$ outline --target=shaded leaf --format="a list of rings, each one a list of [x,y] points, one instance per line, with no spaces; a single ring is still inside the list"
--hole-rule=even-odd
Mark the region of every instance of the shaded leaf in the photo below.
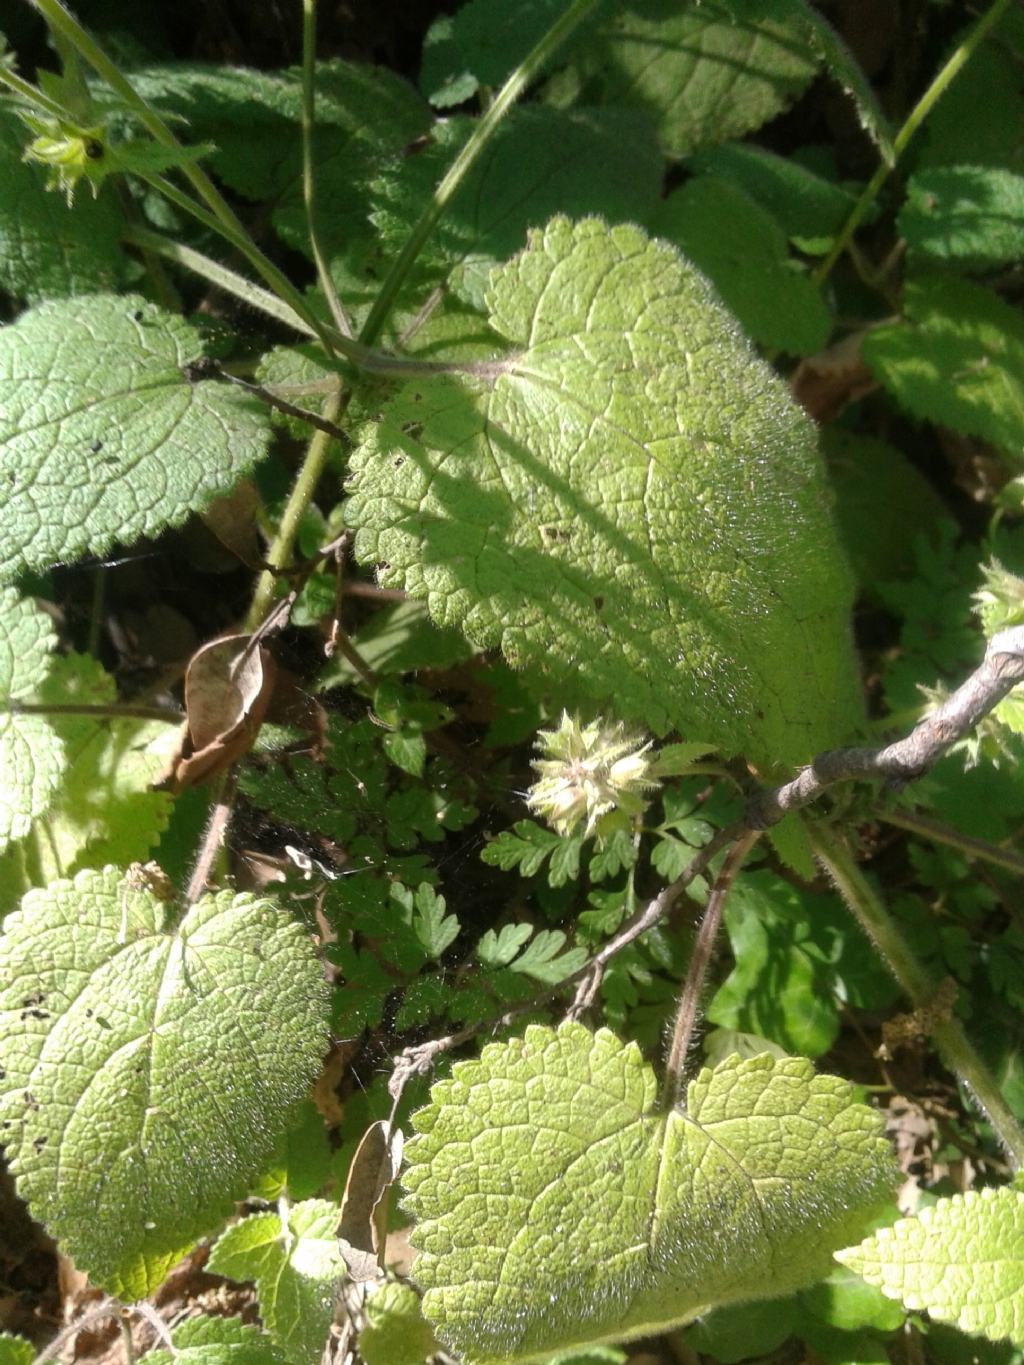
[[[730,182],[698,175],[664,199],[650,222],[652,232],[674,243],[693,264],[706,273],[747,334],[761,345],[795,354],[811,354],[825,345],[831,329],[831,318],[819,288],[789,255],[786,237],[774,219],[742,190]]]
[[[1024,176],[999,168],[970,165],[926,170],[910,178],[906,201],[898,217],[898,227],[910,250],[964,267],[987,270],[1018,261],[1024,254]]]
[[[903,302],[904,321],[875,328],[863,337],[862,353],[867,365],[898,403],[919,419],[940,423],[962,433],[987,439],[1019,460],[1024,434],[1024,323],[1018,311],[989,290],[955,276],[935,274],[907,280]]]
[[[44,298],[87,293],[116,288],[124,279],[126,260],[120,249],[121,216],[114,196],[109,192],[94,200],[91,194],[80,195],[71,209],[61,195],[44,191],[45,172],[39,167],[26,164],[21,157],[29,135],[22,123],[5,110],[0,110],[0,180],[4,186],[0,201],[0,285],[13,296],[31,302]]]
[[[812,430],[771,373],[754,357],[703,281],[673,250],[633,228],[556,219],[492,279],[489,301],[494,325],[519,349],[493,362],[480,377],[434,378],[402,387],[354,456],[353,495],[345,508],[362,562],[382,562],[381,581],[427,599],[436,622],[460,627],[479,648],[499,644],[514,666],[543,668],[567,705],[582,693],[659,732],[672,726],[770,767],[800,760],[844,736],[859,711],[847,630],[850,581],[833,532]]]
[[[573,48],[570,60],[586,99],[640,109],[654,118],[663,151],[670,157],[681,158],[702,147],[744,136],[778,113],[802,92],[816,70],[817,57],[802,19],[792,19],[788,0],[753,3],[748,0],[705,0],[699,7],[681,6],[674,0],[634,0],[612,7],[593,32]]]

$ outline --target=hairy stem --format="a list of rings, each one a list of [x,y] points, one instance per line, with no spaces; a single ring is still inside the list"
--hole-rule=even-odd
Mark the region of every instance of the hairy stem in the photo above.
[[[158,721],[172,725],[179,725],[185,718],[184,713],[176,708],[127,704],[113,702],[105,704],[69,703],[35,703],[10,700],[0,704],[0,714],[37,714],[47,716],[57,716],[64,715],[116,720],[133,719]]]
[[[917,958],[845,845],[834,833],[819,825],[808,828],[812,847],[842,897],[913,1004],[922,1010],[931,1004],[938,985]],[[994,1077],[970,1042],[958,1020],[950,1018],[934,1024],[932,1034],[941,1061],[964,1082],[1017,1169],[1024,1163],[1024,1132],[1003,1099]]]
[[[303,0],[302,47],[302,182],[308,234],[319,283],[338,331],[347,338],[351,338],[352,330],[331,278],[321,247],[316,222],[315,199],[315,179],[313,163],[313,133],[315,125],[315,58],[316,36],[316,0]]]
[[[248,632],[254,631],[263,619],[273,599],[279,573],[289,565],[295,537],[303,515],[312,498],[327,461],[332,439],[325,429],[316,429],[310,441],[306,455],[292,489],[278,528],[267,555],[268,568],[260,575],[244,628]],[[326,422],[336,425],[347,402],[348,391],[343,392],[339,381],[338,388],[326,398],[321,414]]]
[[[729,850],[711,889],[692,950],[686,978],[681,991],[670,1047],[666,1061],[665,1094],[666,1108],[675,1107],[681,1100],[685,1084],[685,1064],[697,1016],[700,997],[721,921],[722,911],[730,888],[747,854],[760,835],[751,830],[737,838]]]
[[[183,267],[235,298],[304,335],[314,337],[316,332],[293,308],[276,294],[264,289],[253,281],[197,250],[177,242],[141,225],[129,224],[122,233],[123,241]],[[165,186],[156,186],[165,192]]]
[[[830,251],[812,274],[815,281],[820,282],[826,278],[877,196],[883,184],[916,132],[981,42],[1010,6],[1011,0],[995,0],[986,14],[981,17],[938,73],[912,110],[894,138],[892,164],[882,161],[865,187],[840,231]]]
[[[980,859],[1020,875],[1024,875],[1024,857],[1014,851],[965,834],[944,823],[926,816],[901,810],[890,811],[878,806],[873,811],[876,818],[888,824],[956,849],[966,857]]]
[[[206,221],[240,251],[275,293],[292,307],[312,328],[330,354],[332,350],[331,339],[314,313],[309,309],[300,293],[256,244],[208,175],[195,161],[183,156],[179,169],[210,212]],[[100,46],[59,0],[32,0],[54,33],[71,44],[74,49],[107,83],[159,144],[175,151],[185,150],[163,119],[136,90]],[[195,216],[198,205],[186,195],[174,200]],[[165,191],[170,182],[163,177],[152,177]]]
[[[507,80],[438,185],[429,204],[424,209],[388,273],[360,334],[360,341],[371,346],[378,337],[403,283],[424,245],[462,181],[493,136],[499,124],[560,45],[596,7],[600,0],[573,0],[563,15],[543,36]]]

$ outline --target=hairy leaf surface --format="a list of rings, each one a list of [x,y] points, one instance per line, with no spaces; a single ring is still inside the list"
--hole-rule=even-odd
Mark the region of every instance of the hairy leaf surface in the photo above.
[[[210,1271],[240,1281],[255,1280],[261,1318],[274,1340],[294,1365],[317,1365],[328,1335],[334,1303],[334,1286],[346,1271],[339,1250],[336,1232],[339,1216],[338,1205],[326,1200],[310,1199],[289,1208],[286,1226],[277,1213],[258,1213],[231,1226],[218,1240],[207,1263]]]
[[[1024,438],[1024,325],[1019,312],[990,290],[955,276],[935,273],[909,280],[904,291],[903,322],[881,325],[867,334],[862,343],[862,355],[869,368],[900,404],[918,418],[938,422],[964,434],[978,436],[1003,448],[1019,461]]]
[[[196,330],[141,297],[96,295],[43,303],[0,332],[0,476],[4,480],[5,515],[0,525],[0,578],[107,550],[115,540],[124,543],[178,524],[226,490],[265,453],[270,428],[265,409],[247,395],[212,380],[191,381],[185,368],[203,355]]]
[[[752,6],[749,0],[706,0],[699,6],[680,6],[676,0],[633,0],[610,8],[604,21],[572,53],[572,63],[587,100],[642,109],[654,118],[663,150],[669,157],[683,157],[700,148],[745,135],[782,110],[802,91],[814,74],[818,58],[803,18],[793,18],[789,0],[760,0]]]
[[[992,269],[1018,261],[1024,254],[1024,176],[999,168],[974,165],[928,169],[909,179],[907,199],[898,219],[898,227],[910,250],[967,268]]]
[[[12,587],[0,588],[0,852],[12,841],[26,835],[34,819],[50,806],[65,766],[64,746],[45,716],[19,713],[16,705],[34,699],[51,669],[51,656],[57,640],[48,616],[22,597]]]
[[[954,1323],[966,1332],[997,1341],[1009,1338],[1016,1346],[1024,1346],[1024,1193],[1008,1188],[988,1188],[953,1196],[879,1231],[858,1245],[835,1253],[838,1260],[911,1310],[926,1310],[936,1321]]]
[[[401,388],[355,454],[353,492],[345,513],[361,560],[382,562],[381,581],[427,599],[436,622],[460,627],[475,646],[501,648],[512,665],[545,669],[564,704],[588,696],[660,731],[672,726],[765,765],[797,762],[843,737],[857,718],[855,671],[847,636],[851,578],[836,540],[812,428],[765,365],[756,358],[701,276],[668,247],[633,227],[556,219],[492,279],[488,301],[493,325],[515,348],[478,374],[424,379]]]
[[[416,1218],[414,1278],[425,1290],[424,1312],[442,1341],[474,1365],[535,1359],[558,1349],[646,1335],[689,1320],[717,1304],[785,1294],[827,1273],[831,1253],[892,1189],[893,1165],[877,1114],[854,1102],[848,1082],[816,1074],[805,1059],[732,1058],[690,1082],[685,1111],[658,1109],[655,1079],[637,1046],[569,1022],[556,1030],[534,1025],[522,1039],[487,1046],[478,1061],[456,1063],[452,1078],[433,1086],[431,1104],[412,1117],[419,1136],[407,1145],[406,1204]]]
[[[21,1196],[90,1278],[126,1301],[145,1296],[193,1240],[225,1216],[267,1159],[294,1103],[313,1077],[325,1044],[325,990],[321,970],[303,930],[269,900],[227,893],[202,898],[174,929],[169,908],[139,882],[108,868],[28,893],[20,910],[7,918],[0,944],[0,1129]]]

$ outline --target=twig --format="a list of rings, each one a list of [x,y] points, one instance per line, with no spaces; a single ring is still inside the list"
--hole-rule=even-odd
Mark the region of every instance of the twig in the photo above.
[[[571,984],[592,973],[599,972],[610,958],[654,925],[669,911],[691,882],[700,876],[712,858],[724,847],[749,833],[741,821],[721,830],[696,853],[682,873],[645,906],[606,944],[574,973],[496,1019],[482,1021],[439,1039],[409,1048],[396,1057],[388,1088],[392,1097],[397,1099],[408,1080],[414,1075],[425,1073],[438,1056],[466,1042],[485,1028],[498,1029],[511,1023],[521,1015],[533,1012]]]
[[[734,844],[744,856],[753,838],[782,819],[787,812],[804,807],[836,782],[858,778],[881,779],[902,783],[920,776],[1019,683],[1024,681],[1024,626],[1001,631],[989,641],[983,663],[934,713],[926,718],[904,739],[880,748],[852,748],[823,752],[792,781],[754,796],[741,819],[718,831],[698,852],[684,871],[655,897],[574,974],[494,1020],[478,1023],[436,1040],[406,1050],[397,1057],[388,1090],[397,1098],[409,1078],[428,1070],[437,1056],[468,1041],[485,1027],[501,1028],[544,1004],[570,984],[597,975],[614,955],[660,921],[687,887],[722,849]],[[903,955],[881,938],[892,927],[880,918],[869,930],[885,959],[913,1000],[926,1000],[930,984],[912,954]],[[821,858],[824,836],[819,833],[815,852]],[[588,994],[585,987],[577,993],[572,1009]],[[990,1103],[983,1102],[991,1115]]]
[[[35,1358],[31,1365],[40,1365],[56,1356],[68,1340],[106,1318],[118,1315],[123,1323],[125,1314],[137,1313],[150,1323],[160,1340],[173,1358],[178,1354],[166,1325],[152,1306],[144,1302],[123,1306],[112,1298],[108,1298],[73,1322],[67,1325]]]
[[[878,748],[856,747],[827,751],[819,755],[791,781],[755,796],[748,806],[746,822],[749,828],[764,830],[779,822],[788,812],[804,807],[837,782],[857,779],[881,780],[899,786],[922,775],[1024,679],[1024,627],[1014,627],[995,634],[989,642],[983,663],[937,710],[922,720],[906,738]]]
[[[260,384],[252,382],[232,373],[211,357],[202,357],[185,367],[185,375],[192,383],[204,377],[215,377],[223,379],[259,399],[276,410],[317,429],[344,444],[349,444],[349,437],[343,428],[320,414],[292,403],[273,391]],[[341,387],[339,378],[337,389]]]
[[[749,850],[760,836],[756,831],[749,831],[736,839],[725,858],[710,892],[691,954],[686,978],[679,997],[679,1003],[666,1065],[665,1088],[666,1109],[679,1103],[685,1079],[685,1063],[697,1015],[699,999],[721,920],[722,911],[730,888]]]

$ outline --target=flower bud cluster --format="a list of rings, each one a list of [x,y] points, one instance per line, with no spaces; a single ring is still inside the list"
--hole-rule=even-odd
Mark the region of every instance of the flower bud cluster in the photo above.
[[[649,753],[652,743],[618,723],[611,724],[598,720],[585,725],[565,711],[556,730],[538,732],[537,747],[543,756],[532,762],[538,777],[526,797],[531,810],[546,820],[559,834],[568,835],[583,823],[585,836],[602,835],[623,824],[623,819],[635,819],[647,807],[647,794],[659,784],[652,775],[653,755]]]

